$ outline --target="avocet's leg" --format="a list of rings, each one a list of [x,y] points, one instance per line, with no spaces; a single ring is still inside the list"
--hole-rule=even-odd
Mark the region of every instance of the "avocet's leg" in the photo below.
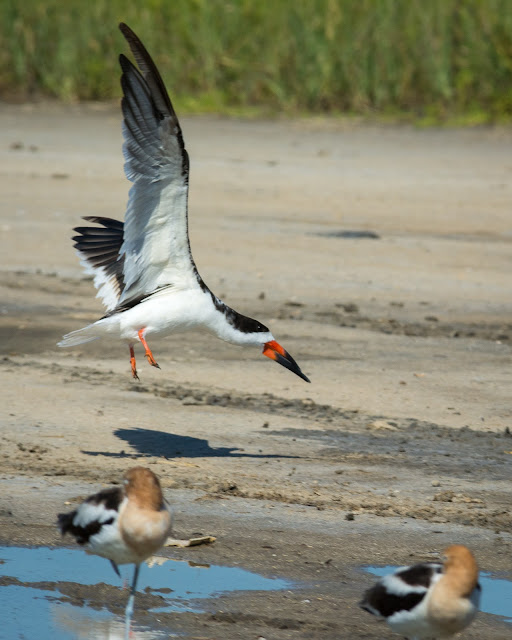
[[[133,345],[131,344],[129,345],[130,353],[130,360],[132,375],[133,378],[139,380],[138,373],[137,375],[136,363]]]
[[[117,564],[112,560],[110,560],[110,562],[113,568],[117,575],[121,578],[121,575]]]
[[[135,566],[132,584],[128,601],[125,611],[125,640],[129,640],[131,627],[131,619],[133,614],[134,608],[134,602],[136,587],[137,582],[139,573],[140,565],[136,564]]]
[[[145,328],[138,331],[138,335],[139,339],[143,346],[145,350],[145,354],[150,365],[155,367],[160,368],[160,367],[154,358],[152,353],[145,339]]]
[[[117,564],[112,560],[110,560],[110,562],[114,570],[119,577],[121,579],[122,579],[123,586],[123,590],[126,589],[127,583],[127,582],[126,578],[122,578],[122,577]]]

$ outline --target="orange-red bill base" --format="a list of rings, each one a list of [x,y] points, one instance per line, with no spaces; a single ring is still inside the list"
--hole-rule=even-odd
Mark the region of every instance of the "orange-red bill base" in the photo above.
[[[307,382],[310,382],[309,378],[303,373],[294,359],[276,340],[265,343],[263,350],[263,355],[275,361],[291,371]]]

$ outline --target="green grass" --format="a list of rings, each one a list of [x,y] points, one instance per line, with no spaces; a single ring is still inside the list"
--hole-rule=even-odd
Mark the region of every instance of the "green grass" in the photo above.
[[[453,119],[482,122],[507,119],[512,116],[512,0],[151,0],[128,2],[124,0],[3,0],[0,4],[0,96],[52,96],[66,101],[111,99],[120,96],[118,54],[128,49],[116,26],[122,19],[138,33],[157,63],[173,98],[186,110],[227,112],[346,113],[389,117],[406,113],[425,122]]]

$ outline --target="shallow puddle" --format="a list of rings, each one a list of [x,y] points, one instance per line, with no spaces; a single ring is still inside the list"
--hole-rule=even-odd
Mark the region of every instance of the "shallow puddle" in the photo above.
[[[480,572],[479,582],[482,588],[482,593],[480,605],[480,610],[487,613],[504,617],[505,621],[512,624],[512,580],[501,577],[495,576],[487,572]],[[397,566],[387,566],[385,567],[364,567],[365,571],[380,577],[393,572],[400,568]]]
[[[4,584],[0,586],[0,639],[10,640],[30,638],[41,640],[74,640],[78,639],[111,640],[124,638],[124,617],[114,615],[105,608],[98,610],[88,606],[86,601],[82,607],[65,602],[66,596],[59,591],[59,583],[73,583],[83,585],[106,584],[121,588],[123,583],[114,572],[108,560],[87,554],[80,549],[0,547],[0,574]],[[137,590],[164,597],[165,605],[150,610],[155,612],[200,611],[200,600],[235,591],[281,590],[291,585],[282,579],[269,579],[242,569],[218,566],[200,566],[157,556],[151,566],[144,564],[141,568]],[[151,640],[174,637],[168,630],[163,632],[137,626],[137,603],[136,599],[133,626],[137,640]],[[130,584],[133,572],[133,564],[120,567],[123,578]],[[17,584],[7,584],[10,578],[14,578]]]

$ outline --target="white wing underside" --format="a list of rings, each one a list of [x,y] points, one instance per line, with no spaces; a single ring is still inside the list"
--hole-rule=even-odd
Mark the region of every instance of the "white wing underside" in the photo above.
[[[109,276],[104,267],[94,267],[90,265],[86,257],[79,251],[77,251],[81,266],[86,274],[93,276],[93,281],[94,285],[97,290],[96,298],[100,298],[107,311],[114,309],[119,304],[119,290],[115,283],[115,277]]]
[[[134,136],[125,121],[123,128],[125,139],[123,150],[125,157],[125,172],[128,179],[134,183],[130,190],[124,229],[124,241],[120,252],[125,255],[124,271],[125,286],[118,303],[150,293],[165,285],[183,288],[197,286],[197,280],[190,254],[187,224],[187,208],[188,186],[182,174],[182,154],[172,122],[165,118],[156,129],[144,131],[144,138]]]
[[[187,210],[189,162],[178,119],[156,66],[138,38],[126,25],[121,25],[121,30],[127,39],[140,71],[123,55],[119,56],[123,73],[121,79],[123,94],[122,102],[125,169],[126,176],[132,183],[124,223],[123,240],[118,259],[124,259],[123,270],[124,286],[118,301],[119,305],[152,293],[162,287],[190,288],[199,286],[197,272],[190,251],[188,233],[188,214]]]

